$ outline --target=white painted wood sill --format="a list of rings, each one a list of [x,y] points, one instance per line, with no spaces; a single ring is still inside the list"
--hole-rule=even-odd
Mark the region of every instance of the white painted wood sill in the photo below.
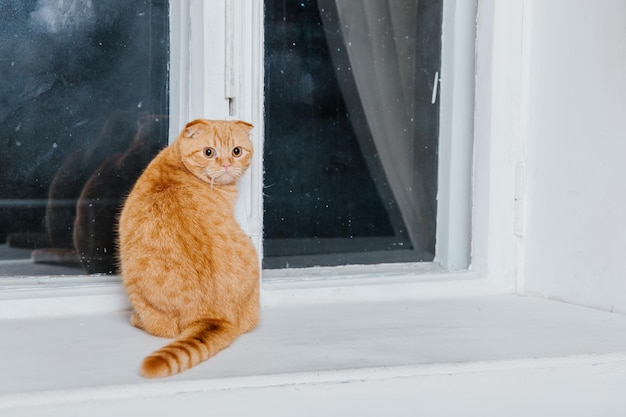
[[[136,372],[143,357],[166,342],[130,327],[121,288],[110,286],[106,295],[93,296],[91,314],[74,314],[66,307],[72,302],[68,297],[48,298],[46,308],[27,317],[10,317],[11,296],[4,293],[0,303],[0,416],[220,415],[299,416],[319,415],[366,416],[460,416],[553,416],[626,415],[626,316],[550,301],[512,295],[480,295],[362,302],[286,304],[264,307],[260,327],[202,365],[170,379],[145,380]],[[82,299],[93,289],[84,289]]]

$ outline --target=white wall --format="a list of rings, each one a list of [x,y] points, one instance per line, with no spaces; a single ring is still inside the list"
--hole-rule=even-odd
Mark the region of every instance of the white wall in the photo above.
[[[533,0],[525,3],[527,18],[524,37],[529,43],[526,48],[528,93],[525,146],[525,209],[523,283],[525,292],[608,310],[626,312],[626,0]]]

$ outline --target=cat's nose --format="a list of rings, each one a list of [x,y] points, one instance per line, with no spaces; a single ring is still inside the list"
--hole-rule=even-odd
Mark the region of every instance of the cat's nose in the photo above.
[[[221,165],[223,166],[223,167],[226,172],[228,169],[231,165],[226,163]]]

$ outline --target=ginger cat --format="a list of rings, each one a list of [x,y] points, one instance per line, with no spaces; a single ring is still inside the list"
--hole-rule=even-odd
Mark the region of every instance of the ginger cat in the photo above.
[[[253,150],[249,135],[252,125],[239,121],[213,121],[201,119],[188,123],[174,143],[160,152],[141,175],[124,204],[119,221],[119,247],[122,278],[132,306],[131,324],[156,336],[177,338],[169,344],[145,358],[141,367],[141,374],[146,377],[164,377],[183,371],[209,358],[228,346],[239,336],[255,328],[259,315],[259,264],[254,246],[235,220],[233,212],[237,194],[237,183],[250,164]]]

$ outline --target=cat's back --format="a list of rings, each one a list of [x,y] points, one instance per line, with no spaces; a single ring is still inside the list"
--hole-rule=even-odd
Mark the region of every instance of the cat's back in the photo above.
[[[194,177],[178,163],[177,157],[171,148],[166,148],[157,155],[139,178],[126,200],[120,216],[119,228],[120,249],[123,263],[125,254],[136,258],[141,252],[145,255],[156,250],[161,250],[161,259],[179,256],[188,257],[199,249],[212,252],[229,249],[224,242],[230,242],[234,245],[238,244],[253,251],[248,238],[238,225],[234,217],[233,208],[236,197],[236,189],[216,189]]]
[[[156,217],[161,221],[168,218],[168,223],[174,220],[185,223],[185,219],[192,219],[214,217],[226,220],[232,210],[236,193],[211,189],[209,185],[199,180],[192,175],[180,164],[171,148],[166,148],[158,154],[138,179],[130,193],[124,205],[119,227],[123,227],[122,222],[132,216],[136,217],[143,222],[148,222]]]

